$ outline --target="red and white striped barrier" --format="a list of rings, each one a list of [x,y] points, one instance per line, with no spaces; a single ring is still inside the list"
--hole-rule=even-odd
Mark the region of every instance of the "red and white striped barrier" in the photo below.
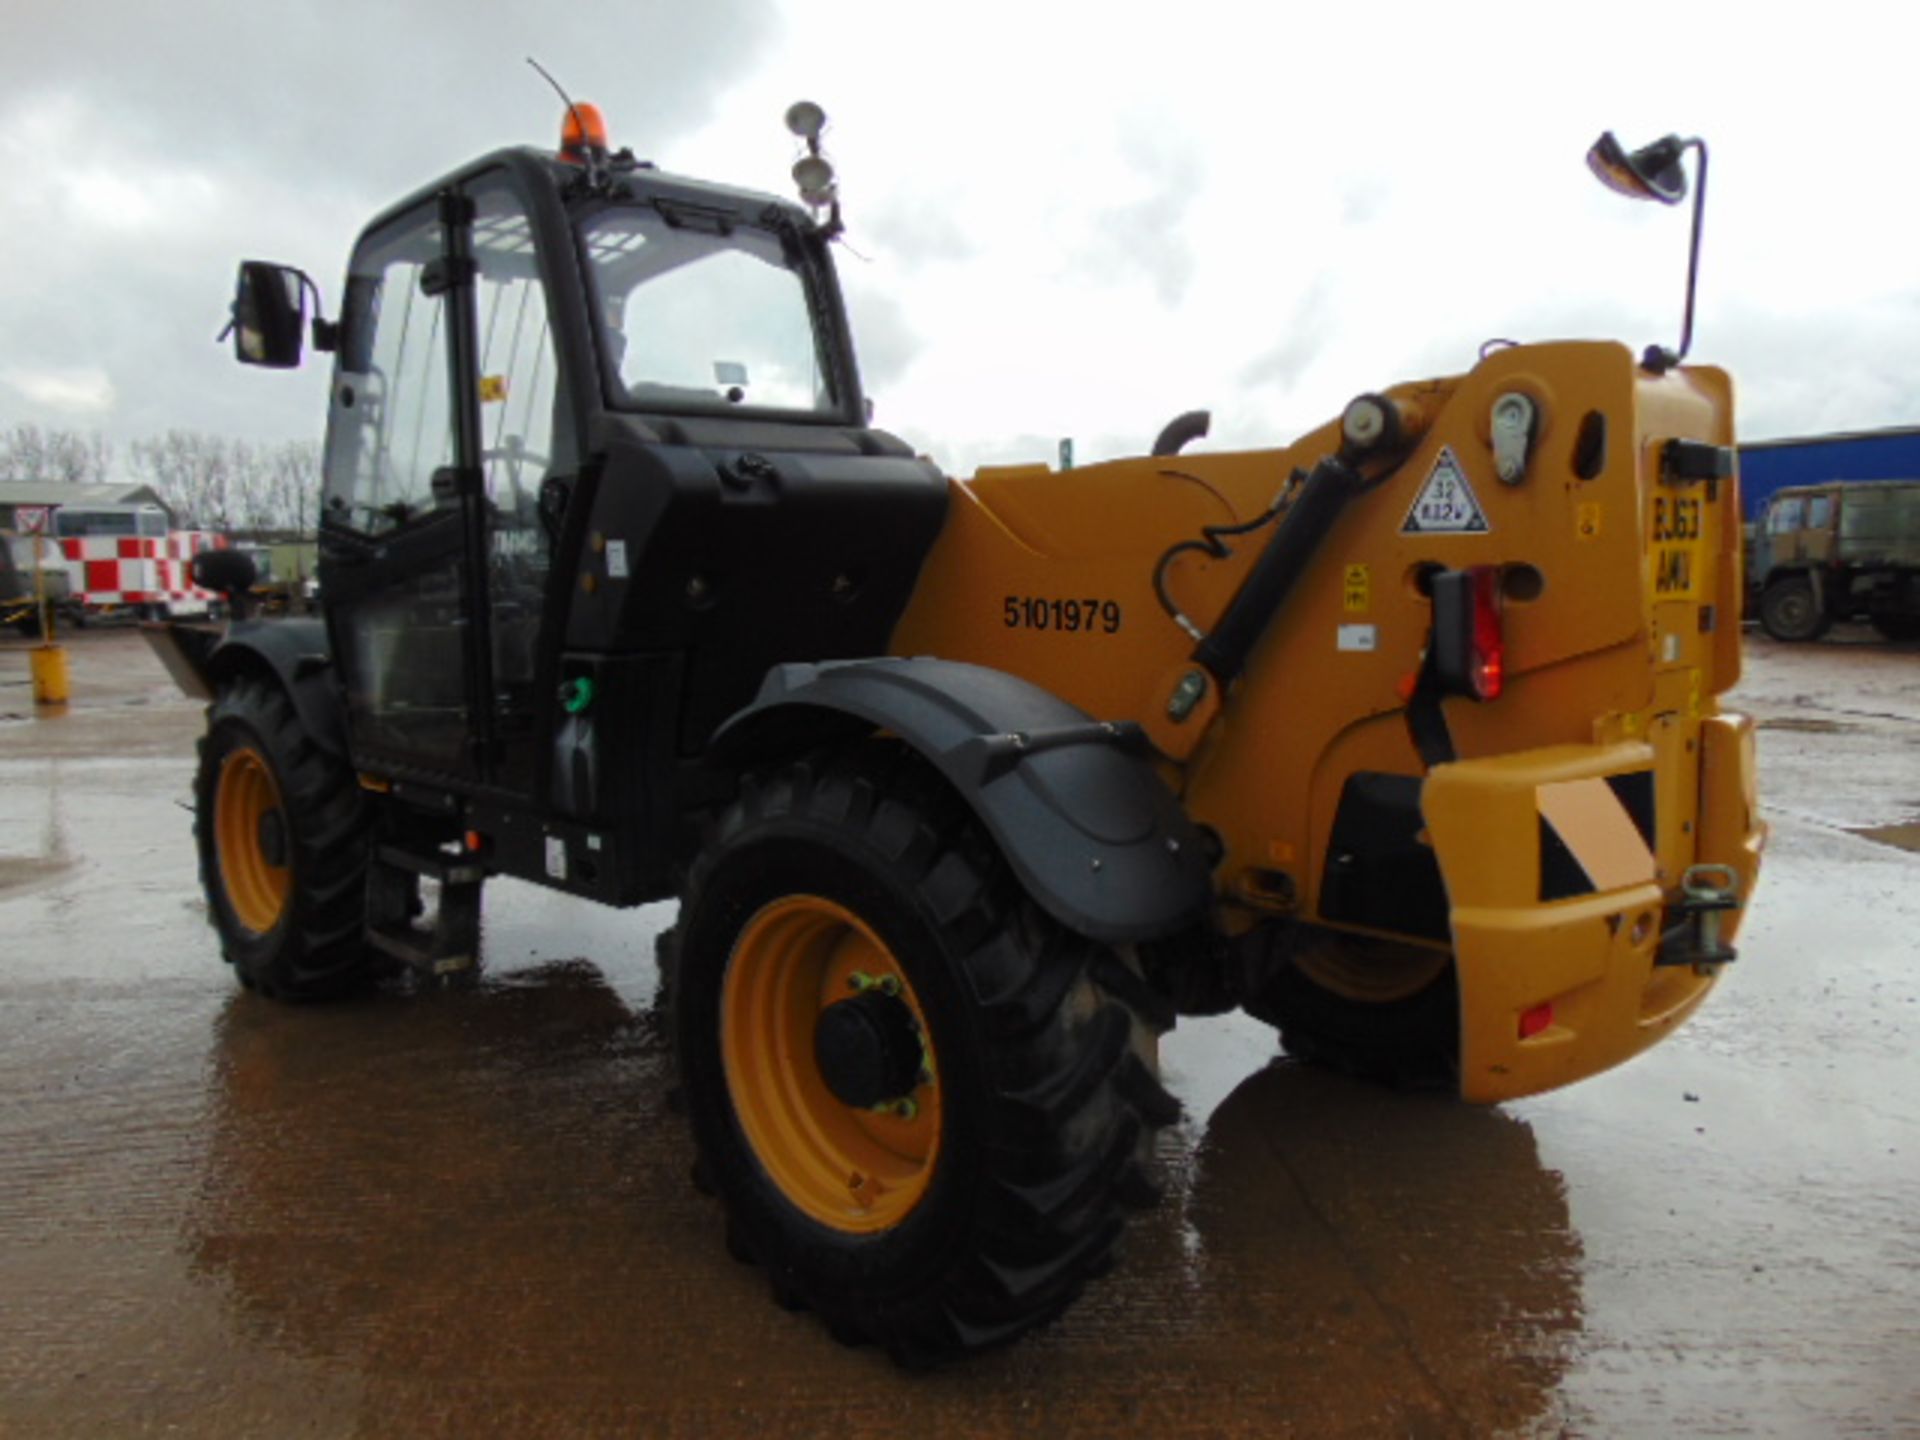
[[[204,531],[174,531],[165,537],[119,536],[68,537],[58,541],[68,569],[71,597],[91,609],[140,605],[163,607],[168,615],[204,614],[215,595],[192,584],[190,566],[193,555],[204,549],[226,548],[227,537]]]

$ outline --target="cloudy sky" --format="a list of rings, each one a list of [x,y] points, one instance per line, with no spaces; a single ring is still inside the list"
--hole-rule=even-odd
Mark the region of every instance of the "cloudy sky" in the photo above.
[[[1736,373],[1747,437],[1920,423],[1920,275],[1915,264],[1912,77],[1920,14],[1898,6],[1520,5],[1065,4],[727,0],[436,3],[9,0],[0,56],[0,421],[105,430],[119,445],[176,426],[270,441],[318,436],[325,376],[244,371],[215,343],[237,258],[273,258],[308,268],[333,304],[352,235],[374,210],[463,159],[503,144],[552,143],[559,104],[522,60],[531,53],[608,114],[614,140],[670,169],[784,192],[794,151],[779,118],[803,94],[827,107],[850,231],[839,259],[880,420],[956,470],[1007,458],[1050,458],[1057,437],[1073,435],[1084,458],[1140,451],[1174,412],[1211,407],[1215,446],[1285,443],[1367,388],[1467,368],[1483,339],[1591,336],[1674,343],[1683,293],[1687,212],[1619,200],[1592,181],[1581,156],[1603,128],[1636,145],[1668,131],[1704,135],[1714,147],[1694,357]]]

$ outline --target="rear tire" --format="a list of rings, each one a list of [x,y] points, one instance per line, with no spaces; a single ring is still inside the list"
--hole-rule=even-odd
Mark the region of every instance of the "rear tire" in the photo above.
[[[1457,985],[1453,963],[1437,953],[1362,937],[1326,934],[1307,939],[1244,1008],[1251,1015],[1275,1026],[1289,1056],[1352,1076],[1408,1090],[1453,1091],[1458,1087],[1460,1015]]]
[[[764,1268],[780,1305],[814,1310],[837,1338],[883,1344],[899,1363],[916,1366],[1006,1343],[1059,1315],[1110,1262],[1126,1205],[1154,1198],[1144,1170],[1154,1130],[1179,1114],[1157,1079],[1157,1033],[1123,998],[1138,982],[1117,956],[1053,923],[1025,895],[970,813],[939,779],[897,746],[876,743],[801,763],[746,787],[692,873],[674,948],[672,997],[681,1082],[703,1176],[725,1204],[730,1248]],[[891,1037],[872,1054],[906,1067],[853,1100],[832,1037],[855,1008]]]
[[[1760,621],[1767,634],[1778,641],[1792,643],[1816,641],[1827,633],[1832,621],[1818,603],[1811,582],[1803,576],[1791,576],[1771,583],[1763,593],[1760,602]]]
[[[223,686],[208,713],[195,784],[196,838],[210,921],[220,934],[223,953],[243,984],[273,998],[295,1000],[331,997],[351,988],[374,971],[364,940],[371,817],[352,770],[313,743],[278,684],[258,676],[241,676]]]

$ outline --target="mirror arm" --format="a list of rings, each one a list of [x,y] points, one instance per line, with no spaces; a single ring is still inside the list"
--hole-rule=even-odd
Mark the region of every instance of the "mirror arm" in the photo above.
[[[330,353],[337,349],[340,327],[338,322],[328,320],[324,317],[322,296],[316,282],[303,270],[296,270],[303,290],[312,297],[311,344],[316,352]]]
[[[1682,152],[1691,147],[1698,152],[1698,158],[1683,326],[1679,347],[1676,352],[1657,345],[1649,346],[1642,359],[1643,367],[1658,375],[1681,363],[1691,348],[1705,196],[1707,187],[1708,153],[1706,142],[1698,137],[1683,141]]]

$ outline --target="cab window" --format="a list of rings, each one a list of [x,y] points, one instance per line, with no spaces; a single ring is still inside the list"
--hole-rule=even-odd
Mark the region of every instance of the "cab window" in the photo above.
[[[1775,502],[1769,514],[1767,532],[1774,535],[1785,534],[1803,527],[1805,512],[1805,500],[1801,497],[1789,497]]]
[[[424,517],[436,507],[432,475],[453,462],[454,434],[445,294],[429,294],[423,280],[428,265],[444,252],[443,231],[436,215],[424,213],[373,236],[353,257],[343,304],[341,347],[335,377],[325,465],[326,519],[362,532],[382,532]]]
[[[1809,529],[1820,530],[1830,528],[1833,516],[1834,500],[1831,495],[1823,494],[1808,498],[1806,524]]]
[[[747,225],[677,222],[658,209],[634,208],[606,211],[588,221],[582,233],[596,297],[601,345],[616,386],[615,403],[639,410],[726,410],[737,407],[821,415],[838,408],[829,369],[822,362],[804,279],[775,233]]]

